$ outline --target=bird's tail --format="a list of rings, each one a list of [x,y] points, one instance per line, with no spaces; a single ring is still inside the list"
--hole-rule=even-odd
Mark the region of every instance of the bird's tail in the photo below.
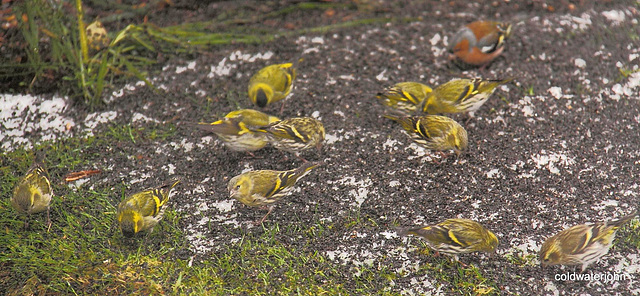
[[[267,125],[261,126],[248,126],[245,128],[249,131],[254,132],[268,133],[269,128],[270,128],[280,122],[282,120],[276,120],[278,121],[274,121]]]
[[[504,79],[487,80],[481,81],[478,86],[477,85],[479,93],[486,92],[493,92],[495,88],[496,88],[501,85],[511,82],[515,78],[512,77]]]
[[[418,230],[422,228],[417,228],[399,227],[395,227],[396,231],[399,236],[415,235]]]
[[[172,190],[177,184],[181,182],[181,180],[177,178],[175,178],[170,181],[165,183],[158,188],[162,191],[162,196],[164,200],[168,200],[170,196],[170,194]]]
[[[515,79],[514,77],[508,77],[510,78],[502,79],[496,79],[490,80],[488,81],[492,83],[493,86],[494,84],[496,88],[499,85],[507,84]]]
[[[299,175],[301,177],[305,175],[311,170],[317,167],[322,165],[322,162],[306,162],[299,167],[294,170],[294,174],[297,175]]]
[[[384,114],[384,117],[388,118],[397,122],[400,123],[405,130],[410,130],[414,127],[412,127],[413,123],[411,119],[412,118],[405,115],[395,114],[386,113],[388,114]]]
[[[202,122],[196,123],[187,123],[188,126],[194,128],[218,134],[233,135],[237,135],[242,134],[249,131],[247,128],[240,124],[239,119],[232,118],[227,120],[223,119],[210,123]]]
[[[292,77],[292,80],[296,80],[295,79],[297,75],[297,71],[299,68],[300,63],[304,61],[304,60],[305,59],[300,56],[292,62],[290,68],[289,66],[289,71]]]
[[[615,221],[610,222],[610,224],[617,228],[621,227],[634,218],[638,215],[638,211],[636,210],[635,212],[629,215],[623,217]]]

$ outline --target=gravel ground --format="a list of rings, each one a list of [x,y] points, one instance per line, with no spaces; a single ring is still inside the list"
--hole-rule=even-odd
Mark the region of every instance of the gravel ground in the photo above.
[[[586,2],[573,7],[563,2],[553,9],[538,2],[500,2],[484,5],[459,2],[385,4],[379,15],[418,17],[416,21],[365,25],[318,34],[279,39],[270,44],[225,46],[191,59],[170,59],[153,81],[163,92],[155,94],[141,83],[127,85],[109,95],[107,107],[93,114],[69,104],[65,98],[0,96],[4,129],[0,139],[3,150],[21,144],[81,134],[106,128],[105,122],[151,128],[168,123],[177,124],[177,134],[164,142],[140,142],[114,148],[95,164],[106,172],[91,181],[100,184],[132,183],[141,189],[179,175],[184,181],[175,193],[172,207],[183,215],[180,227],[187,233],[195,259],[215,253],[219,246],[236,243],[246,231],[264,232],[252,224],[266,213],[229,199],[226,184],[231,177],[251,169],[290,169],[300,165],[300,160],[270,147],[256,152],[254,157],[228,150],[212,135],[188,128],[187,122],[212,121],[239,107],[251,107],[245,93],[250,75],[267,64],[291,61],[303,56],[295,86],[281,117],[312,116],[323,121],[328,135],[322,152],[304,152],[305,159],[326,163],[303,178],[293,195],[277,205],[264,225],[333,225],[314,241],[314,249],[342,266],[346,284],[364,266],[371,268],[387,266],[401,274],[388,289],[408,294],[444,294],[449,284],[419,271],[421,265],[437,262],[431,254],[425,255],[417,238],[399,238],[394,227],[435,223],[454,216],[475,219],[496,233],[501,243],[495,257],[473,254],[461,256],[461,261],[476,266],[506,294],[591,294],[640,294],[640,285],[636,279],[640,266],[639,251],[630,244],[616,244],[600,262],[589,267],[587,272],[632,275],[632,279],[613,281],[555,281],[555,275],[575,271],[571,268],[552,267],[542,270],[535,256],[545,237],[574,224],[610,219],[633,212],[639,202],[640,150],[640,93],[638,2],[626,1]],[[445,158],[415,145],[395,123],[380,116],[386,111],[374,98],[383,87],[402,81],[419,81],[434,86],[458,77],[515,78],[514,82],[501,87],[473,116],[453,115],[468,130],[470,147],[458,158]],[[469,21],[485,18],[511,22],[515,27],[504,54],[487,69],[463,71],[448,63],[445,47],[452,32]],[[333,22],[324,15],[293,15],[282,23]],[[279,237],[283,245],[304,246],[308,237]],[[637,223],[623,230],[621,236],[638,238]],[[277,114],[280,103],[265,110]],[[354,219],[362,223],[346,227]],[[636,71],[625,78],[620,73]]]

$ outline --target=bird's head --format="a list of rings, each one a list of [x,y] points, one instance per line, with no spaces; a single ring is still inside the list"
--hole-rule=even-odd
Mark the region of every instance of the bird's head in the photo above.
[[[539,252],[539,258],[542,267],[559,264],[562,260],[562,253],[555,239],[552,238],[544,243],[541,248]]]
[[[461,152],[467,148],[468,144],[468,139],[466,130],[460,127],[454,127],[451,132],[448,136],[447,140],[452,147],[454,147],[455,153],[459,156]]]
[[[29,213],[32,208],[34,203],[34,199],[37,198],[40,193],[36,190],[29,186],[24,186],[19,188],[14,192],[14,196],[11,200],[12,205],[20,212],[25,213]],[[24,188],[28,187],[30,188]]]
[[[138,212],[129,210],[121,212],[118,216],[118,220],[122,233],[127,237],[131,237],[137,233],[142,229],[143,225],[143,221],[142,217]]]
[[[273,89],[269,85],[262,83],[258,83],[252,87],[249,93],[251,99],[254,104],[262,108],[266,106],[270,101],[274,94]]]
[[[245,174],[241,174],[231,179],[228,184],[228,189],[230,193],[230,197],[238,200],[246,204],[245,200],[251,196],[252,182],[250,176]]]

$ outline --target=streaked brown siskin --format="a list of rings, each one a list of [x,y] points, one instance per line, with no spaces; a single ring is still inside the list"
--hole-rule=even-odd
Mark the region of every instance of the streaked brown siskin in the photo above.
[[[269,206],[269,211],[258,223],[262,223],[273,209],[272,204],[289,195],[296,182],[310,172],[314,168],[320,164],[307,162],[298,168],[286,171],[264,170],[249,171],[234,177],[228,183],[228,189],[230,193],[230,197],[234,198],[248,206]]]
[[[489,98],[498,86],[510,82],[512,78],[501,80],[488,80],[475,78],[477,79],[458,79],[450,81],[435,88],[423,102],[420,108],[424,113],[431,114],[437,114],[473,112],[479,109]]]
[[[275,122],[263,127],[252,129],[253,131],[265,133],[269,142],[277,149],[293,153],[298,153],[309,148],[316,147],[319,152],[325,137],[325,132],[323,124],[320,121],[310,117],[297,117]]]
[[[449,117],[436,115],[414,116],[405,116],[399,117],[387,114],[386,117],[400,123],[405,131],[414,141],[428,149],[439,151],[454,150],[457,155],[468,146],[467,132],[461,125]]]
[[[542,266],[555,265],[579,265],[583,271],[591,264],[597,261],[608,252],[615,238],[615,235],[619,228],[637,216],[637,212],[615,221],[608,221],[591,224],[580,224],[561,231],[546,240],[541,247],[538,255]]]
[[[401,82],[385,89],[383,93],[378,93],[376,96],[384,106],[390,107],[405,114],[409,114],[417,110],[419,106],[422,102],[432,90],[429,86],[416,82]]]
[[[215,133],[225,144],[228,148],[234,151],[243,151],[250,152],[258,150],[266,146],[268,142],[265,133],[259,133],[249,130],[252,128],[261,127],[280,120],[279,118],[264,113],[256,110],[248,109],[243,109],[230,112],[222,119],[211,123],[197,123],[200,129]]]
[[[497,237],[493,233],[477,222],[469,219],[448,219],[437,224],[416,228],[400,229],[399,235],[415,235],[423,238],[428,246],[437,252],[443,253],[452,256],[458,261],[458,254],[474,252],[480,252],[493,253],[499,244]]]

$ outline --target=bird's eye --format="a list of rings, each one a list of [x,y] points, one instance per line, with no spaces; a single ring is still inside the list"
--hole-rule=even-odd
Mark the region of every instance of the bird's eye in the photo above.
[[[242,185],[237,185],[235,188],[235,190],[239,190],[241,186]]]

